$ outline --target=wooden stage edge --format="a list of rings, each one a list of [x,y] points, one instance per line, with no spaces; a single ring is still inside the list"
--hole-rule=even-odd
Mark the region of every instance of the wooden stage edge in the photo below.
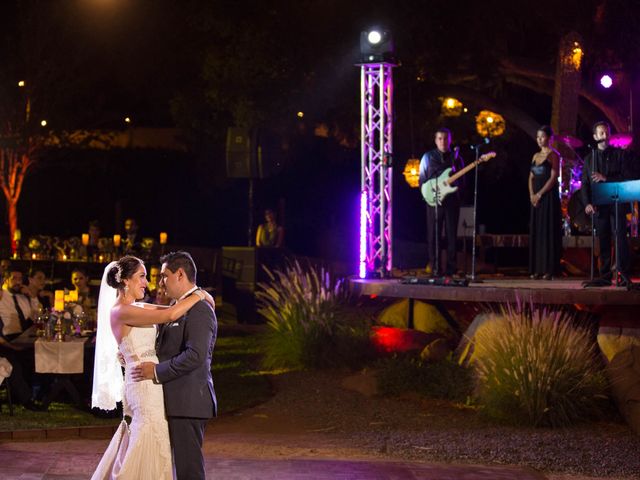
[[[402,278],[382,279],[359,279],[353,278],[349,280],[352,291],[357,295],[401,298],[440,301],[479,302],[509,302],[524,301],[536,304],[575,305],[640,305],[640,290],[629,291],[624,288],[611,286],[610,287],[582,288],[582,279],[561,279],[549,281],[512,278],[482,278],[482,283],[472,283],[467,286],[445,286],[422,284],[410,284],[402,283]]]

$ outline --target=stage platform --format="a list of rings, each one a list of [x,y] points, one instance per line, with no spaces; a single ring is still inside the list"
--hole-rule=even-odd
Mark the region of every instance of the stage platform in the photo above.
[[[482,278],[483,283],[472,283],[467,286],[452,286],[402,283],[403,278],[383,279],[350,279],[350,285],[353,292],[358,295],[403,298],[438,301],[477,302],[483,303],[527,301],[535,304],[578,305],[592,306],[607,305],[629,306],[640,305],[640,290],[628,290],[624,288],[612,286],[608,287],[582,288],[583,279],[570,278],[549,281],[520,278],[497,278]],[[421,281],[426,281],[426,278],[417,278]]]

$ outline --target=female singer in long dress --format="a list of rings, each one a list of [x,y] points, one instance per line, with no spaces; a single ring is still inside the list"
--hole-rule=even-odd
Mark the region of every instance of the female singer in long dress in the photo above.
[[[550,127],[545,125],[538,129],[536,138],[540,151],[533,155],[528,183],[531,207],[530,212],[529,251],[529,268],[530,278],[550,280],[555,276],[559,274],[561,253],[561,211],[557,177],[558,179],[560,156],[558,152],[550,147],[550,141],[553,133]]]
[[[169,308],[136,302],[144,297],[147,284],[146,271],[142,260],[132,256],[125,256],[117,262],[113,262],[106,267],[103,277],[99,300],[92,406],[105,410],[114,410],[118,401],[123,402],[123,415],[131,418],[129,423],[123,419],[91,479],[172,480],[174,476],[168,428],[165,413],[162,386],[150,380],[135,382],[130,378],[130,369],[142,361],[158,362],[155,350],[156,329],[154,324],[176,321],[200,300],[205,299],[205,294],[199,290]],[[125,374],[123,379],[120,361],[124,361]]]

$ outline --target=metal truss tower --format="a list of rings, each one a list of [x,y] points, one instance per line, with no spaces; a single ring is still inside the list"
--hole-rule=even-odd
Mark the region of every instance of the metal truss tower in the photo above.
[[[378,63],[366,63],[361,65],[361,180],[360,231],[360,254],[359,275],[361,279],[370,276],[389,276],[392,269],[392,181],[393,175],[392,160],[393,106],[392,95],[393,91],[392,70],[395,65],[384,62]]]

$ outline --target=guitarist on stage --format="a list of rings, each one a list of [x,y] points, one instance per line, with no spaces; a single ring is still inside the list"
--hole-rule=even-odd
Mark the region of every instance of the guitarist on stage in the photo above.
[[[446,235],[447,249],[446,268],[443,274],[450,276],[456,273],[456,251],[457,227],[460,208],[460,199],[459,190],[443,198],[442,205],[434,206],[427,205],[427,243],[428,263],[431,267],[433,276],[441,275],[440,265],[436,265],[436,230],[442,239],[443,227]],[[435,132],[435,142],[436,148],[425,153],[421,159],[419,173],[420,188],[426,182],[437,177],[448,168],[452,168],[453,172],[460,170],[465,165],[462,159],[458,154],[458,148],[451,152],[451,133],[449,129],[441,127]],[[437,213],[437,229],[436,226],[436,209]],[[437,248],[441,251],[441,245]],[[458,184],[463,180],[459,179]]]

